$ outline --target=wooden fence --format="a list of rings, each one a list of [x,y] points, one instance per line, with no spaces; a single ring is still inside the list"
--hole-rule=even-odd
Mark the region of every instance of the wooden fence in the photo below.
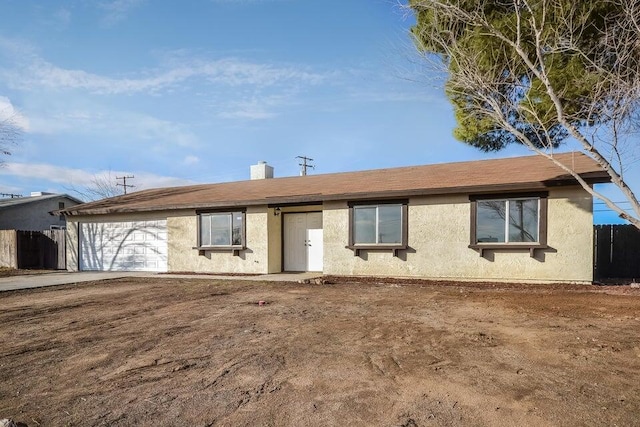
[[[66,253],[65,230],[30,231],[12,230],[3,230],[0,234],[0,266],[23,269],[66,269]]]
[[[16,232],[15,230],[0,230],[0,267],[6,267],[15,269],[18,268],[18,264]]]
[[[597,281],[609,279],[640,279],[640,231],[635,226],[629,225],[596,225],[594,228],[594,279]]]

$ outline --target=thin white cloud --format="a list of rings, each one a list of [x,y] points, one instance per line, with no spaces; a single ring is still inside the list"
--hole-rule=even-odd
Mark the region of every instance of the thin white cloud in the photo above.
[[[239,119],[260,120],[272,118],[277,114],[259,109],[240,109],[238,110],[221,112],[217,116],[224,119]]]
[[[48,91],[50,96],[71,91],[85,98],[89,95],[161,95],[179,91],[187,93],[197,86],[200,100],[206,97],[209,104],[216,107],[212,114],[218,117],[251,120],[267,119],[276,116],[279,108],[285,105],[291,105],[300,93],[322,84],[339,84],[341,73],[337,71],[316,71],[300,65],[261,63],[236,58],[206,59],[184,50],[170,51],[158,55],[161,64],[153,69],[135,71],[127,75],[106,75],[79,69],[66,68],[45,60],[34,46],[20,40],[0,37],[0,80],[10,88],[30,93]],[[47,127],[53,129],[61,125],[49,123]],[[257,102],[251,96],[261,98]]]
[[[19,129],[23,131],[29,131],[29,121],[25,116],[15,109],[9,98],[0,95],[0,123],[9,125]]]
[[[53,15],[53,18],[59,27],[64,28],[68,27],[71,21],[71,17],[72,17],[71,13],[68,9],[64,8],[60,8],[60,9],[56,11]]]
[[[290,105],[296,102],[294,99],[297,92],[295,89],[290,89],[279,95],[266,95],[258,94],[246,97],[237,101],[228,101],[221,105],[218,105],[216,109],[219,110],[218,117],[226,119],[240,119],[259,120],[272,118],[278,115],[273,111],[276,111],[284,105]]]
[[[255,101],[249,101],[247,102],[238,102],[233,105],[229,105],[230,109],[218,113],[218,117],[226,119],[243,119],[258,120],[271,118],[276,116],[275,113],[268,111],[266,107],[261,105]]]
[[[198,137],[182,125],[174,122],[159,119],[151,116],[136,114],[122,117],[121,128],[118,132],[127,135],[134,135],[140,139],[154,141],[164,142],[183,147],[193,147],[198,145]]]
[[[107,176],[134,175],[135,177],[131,182],[135,187],[135,191],[151,188],[194,184],[193,181],[180,178],[158,175],[141,171],[104,171],[92,172],[81,169],[62,167],[49,164],[35,163],[27,163],[7,162],[3,168],[0,168],[0,175],[8,175],[23,178],[43,180],[69,187],[78,186],[82,187],[91,185],[96,177]]]
[[[22,163],[6,162],[5,167],[0,170],[0,175],[9,175],[23,178],[40,179],[44,179],[52,182],[66,184],[77,184],[81,185],[90,184],[94,174],[78,169],[64,168],[46,164],[38,164]]]
[[[408,102],[419,102],[440,103],[444,107],[450,104],[445,98],[434,93],[426,90],[421,91],[419,90],[410,91],[406,90],[395,90],[391,88],[386,91],[375,90],[365,91],[353,91],[348,93],[348,97],[353,100],[359,102],[364,102],[368,103],[379,102],[386,103],[399,102],[403,103]]]
[[[131,10],[145,2],[145,0],[111,0],[99,3],[99,7],[104,10],[106,14],[103,19],[103,23],[107,25],[113,25],[121,21],[127,17]]]
[[[31,119],[31,132],[38,134],[52,134],[63,133],[108,135],[118,140],[123,141],[141,140],[180,146],[185,147],[194,147],[199,145],[199,138],[185,125],[143,114],[124,111],[105,111],[91,112],[84,110],[73,110],[64,112],[52,112],[43,116],[33,115]]]
[[[0,54],[6,55],[11,60],[18,62],[27,62],[35,60],[37,57],[37,53],[35,47],[30,43],[26,41],[14,38],[8,38],[0,35]]]
[[[251,4],[266,3],[270,3],[290,1],[295,1],[293,0],[210,0],[213,2],[211,3],[225,4],[240,5]]]
[[[196,156],[192,155],[188,155],[183,159],[182,164],[184,165],[191,166],[189,165],[194,165],[200,162],[200,159]]]
[[[169,89],[192,79],[203,79],[210,83],[234,87],[243,85],[263,87],[282,85],[301,84],[316,85],[326,80],[330,76],[294,67],[281,67],[269,64],[254,63],[232,58],[213,60],[196,60],[169,68],[142,73],[140,77],[110,77],[92,73],[83,70],[62,68],[48,62],[32,54],[31,58],[22,58],[22,64],[12,69],[0,69],[0,76],[12,89],[31,90],[42,88],[55,90],[68,89],[80,89],[96,94],[108,95],[116,94],[154,93]]]

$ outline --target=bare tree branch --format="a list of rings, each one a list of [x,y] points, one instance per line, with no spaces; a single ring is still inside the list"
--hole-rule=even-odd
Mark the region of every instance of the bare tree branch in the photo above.
[[[0,166],[4,164],[2,157],[11,155],[12,150],[17,144],[21,136],[21,130],[17,122],[17,118],[15,114],[9,116],[4,118],[0,118]]]
[[[445,88],[455,107],[458,124],[465,129],[475,129],[482,142],[459,138],[486,151],[503,148],[510,141],[505,135],[550,160],[572,176],[591,195],[601,200],[621,217],[640,228],[640,202],[624,178],[624,167],[633,162],[638,143],[629,139],[640,127],[640,1],[614,0],[596,5],[607,9],[605,17],[594,3],[563,0],[411,0],[408,7],[417,14],[419,23],[413,30],[416,44],[433,69],[447,78]],[[631,213],[596,190],[567,164],[562,164],[553,154],[554,148],[569,135],[580,145],[582,151],[597,162],[623,194],[631,208]],[[580,65],[578,76],[587,79],[576,89],[576,82],[558,77],[565,68]],[[504,19],[495,20],[496,9]],[[592,21],[594,17],[602,21],[596,26]],[[425,25],[420,25],[420,17],[424,19]]]
[[[123,194],[123,192],[117,185],[115,175],[114,177],[110,170],[108,173],[100,175],[94,175],[89,184],[83,187],[78,187],[72,184],[64,188],[70,193],[74,194],[84,201],[91,201],[118,196]]]

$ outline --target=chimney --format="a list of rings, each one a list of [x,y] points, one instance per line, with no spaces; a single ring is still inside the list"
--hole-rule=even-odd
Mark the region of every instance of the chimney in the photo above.
[[[268,179],[273,178],[274,168],[268,165],[266,161],[259,161],[257,165],[251,165],[250,170],[251,180],[264,179]]]

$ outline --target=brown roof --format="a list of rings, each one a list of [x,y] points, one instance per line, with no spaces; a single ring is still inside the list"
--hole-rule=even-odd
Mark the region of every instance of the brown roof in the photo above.
[[[452,194],[463,194],[527,190],[539,190],[560,185],[573,185],[578,184],[572,177],[544,157],[536,155],[523,157],[405,167],[354,172],[325,174],[176,187],[151,189],[71,207],[62,212],[69,214],[95,214],[193,208],[206,208],[313,202],[404,197],[419,195]],[[609,177],[592,159],[581,153],[555,154],[556,159],[573,168],[590,183],[609,182]]]

